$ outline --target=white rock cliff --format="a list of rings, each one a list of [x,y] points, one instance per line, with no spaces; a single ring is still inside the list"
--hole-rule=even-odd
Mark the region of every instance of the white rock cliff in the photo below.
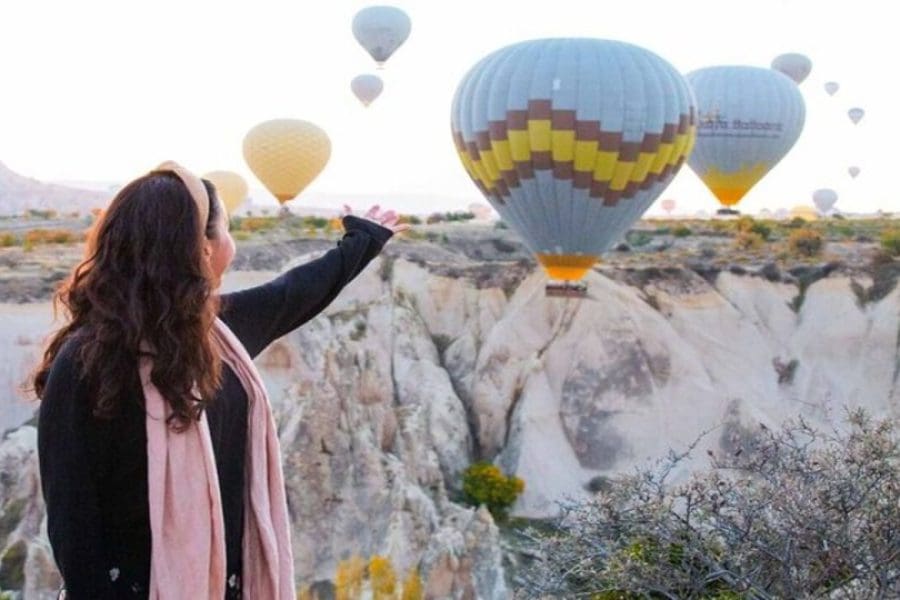
[[[772,425],[798,414],[821,426],[839,422],[844,407],[862,406],[879,415],[898,415],[900,290],[868,303],[860,294],[872,282],[847,274],[834,273],[805,288],[756,276],[721,273],[712,283],[686,268],[654,273],[607,267],[590,274],[588,299],[545,298],[542,274],[510,265],[506,281],[495,280],[470,265],[439,270],[394,254],[377,259],[319,318],[273,344],[257,361],[267,382],[280,429],[299,579],[305,584],[333,579],[337,562],[352,555],[388,555],[400,573],[419,567],[431,598],[507,598],[511,593],[504,578],[498,531],[487,513],[455,504],[462,470],[477,459],[493,460],[527,482],[513,513],[529,517],[554,516],[559,499],[587,497],[602,478],[664,455],[669,448],[684,448],[705,431],[700,449],[729,449],[760,422]],[[29,590],[48,590],[57,582],[42,531],[43,511],[38,501],[32,427],[8,434],[0,449],[2,468],[16,477],[0,488],[5,553],[23,539],[28,552],[23,575]]]

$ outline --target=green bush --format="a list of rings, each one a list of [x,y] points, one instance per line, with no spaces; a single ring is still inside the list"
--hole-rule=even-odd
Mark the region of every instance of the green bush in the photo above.
[[[819,232],[805,228],[794,230],[790,235],[788,241],[789,248],[792,254],[805,257],[813,257],[820,254],[824,244],[822,236]]]
[[[690,228],[684,225],[678,225],[671,233],[677,238],[682,238],[691,236],[693,232]]]
[[[312,216],[308,216],[303,218],[303,224],[307,227],[317,229],[323,229],[327,227],[329,223],[328,219],[321,217]]]
[[[261,217],[249,217],[249,216],[242,219],[238,222],[237,226],[240,231],[246,231],[251,232],[271,230],[277,225],[277,219]]]
[[[15,246],[19,244],[19,242],[15,235],[8,233],[4,233],[0,238],[0,247],[8,247]]]
[[[525,482],[518,477],[505,475],[498,466],[482,461],[470,465],[463,474],[463,488],[464,498],[467,503],[473,506],[485,505],[498,522],[506,519],[508,510],[524,490]]]
[[[883,232],[881,236],[881,248],[891,256],[896,256],[900,255],[900,230],[894,229],[890,229]]]
[[[633,247],[641,247],[649,244],[652,240],[652,236],[643,231],[630,231],[625,237],[627,243]]]
[[[764,241],[768,240],[771,233],[771,227],[763,222],[754,220],[751,216],[743,216],[736,221],[735,229],[739,232],[751,232],[759,235]]]

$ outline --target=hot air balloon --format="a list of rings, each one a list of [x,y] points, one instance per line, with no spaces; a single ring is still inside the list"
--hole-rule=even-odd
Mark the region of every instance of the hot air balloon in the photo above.
[[[797,53],[788,53],[777,56],[773,61],[771,65],[772,68],[786,75],[798,84],[802,83],[807,77],[811,71],[812,67],[812,63],[810,59],[804,55]]]
[[[805,116],[805,106],[798,88],[789,78],[774,70],[747,66],[717,66],[697,70],[687,75],[696,96],[699,111],[697,141],[689,160],[690,165],[724,207],[732,207],[783,158],[797,140],[803,127]]]
[[[820,214],[824,215],[833,208],[838,199],[838,195],[833,189],[818,189],[813,192],[813,201]]]
[[[468,211],[474,215],[477,220],[484,221],[489,220],[493,212],[490,206],[482,203],[471,203],[468,207]]]
[[[856,107],[849,109],[848,114],[849,117],[854,124],[858,124],[864,116],[865,112],[862,108]]]
[[[202,177],[212,183],[216,189],[217,194],[219,198],[225,206],[228,213],[233,214],[236,209],[247,199],[248,193],[248,186],[244,178],[235,172],[220,170],[206,173]]]
[[[815,208],[811,206],[795,206],[790,210],[789,216],[791,219],[800,218],[807,221],[814,221],[818,219],[818,214]]]
[[[661,206],[665,212],[670,216],[676,206],[676,201],[671,198],[667,198],[662,201]]]
[[[861,170],[858,166],[852,166],[848,168],[848,172],[852,178],[856,178],[859,174]]]
[[[462,79],[453,99],[451,121],[453,138],[463,166],[497,212],[522,237],[552,279],[569,282],[581,279],[604,251],[609,250],[657,198],[689,154],[696,134],[694,101],[688,83],[667,62],[651,52],[626,43],[595,39],[547,39],[522,42],[499,49],[478,62]]]
[[[377,63],[381,67],[396,50],[403,44],[410,34],[411,26],[411,21],[405,12],[395,7],[389,6],[370,6],[359,11],[355,16],[352,23],[352,30],[355,38]]]
[[[830,96],[832,96],[839,90],[840,86],[838,82],[831,81],[824,83],[824,88],[826,92]]]
[[[368,74],[362,74],[355,77],[351,82],[351,89],[355,96],[367,107],[380,95],[383,89],[383,82],[379,76]]]
[[[243,141],[243,154],[248,165],[255,175],[278,200],[282,204],[295,198],[324,168],[330,156],[331,144],[327,134],[317,126],[307,121],[291,119],[275,119],[258,124],[247,133]]]

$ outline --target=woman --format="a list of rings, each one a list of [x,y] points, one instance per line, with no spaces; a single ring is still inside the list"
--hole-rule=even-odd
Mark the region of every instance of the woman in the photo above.
[[[273,341],[313,318],[375,257],[392,234],[406,228],[391,211],[383,213],[375,205],[364,218],[343,217],[346,232],[336,248],[262,286],[219,296],[215,292],[235,253],[227,218],[212,186],[174,163],[167,163],[130,183],[117,194],[92,233],[86,257],[57,295],[70,319],[53,337],[33,380],[41,402],[38,432],[39,460],[50,542],[64,581],[66,599],[139,598],[165,599],[241,598],[282,600],[295,597],[289,531],[277,437],[264,387],[251,360]]]

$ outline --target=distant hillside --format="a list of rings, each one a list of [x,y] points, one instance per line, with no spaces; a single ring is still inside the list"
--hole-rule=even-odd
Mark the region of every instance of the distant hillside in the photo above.
[[[0,162],[0,215],[19,215],[28,210],[53,210],[60,214],[72,213],[76,212],[86,214],[93,208],[102,207],[109,201],[110,193],[106,191],[88,190],[46,183],[17,174]]]

